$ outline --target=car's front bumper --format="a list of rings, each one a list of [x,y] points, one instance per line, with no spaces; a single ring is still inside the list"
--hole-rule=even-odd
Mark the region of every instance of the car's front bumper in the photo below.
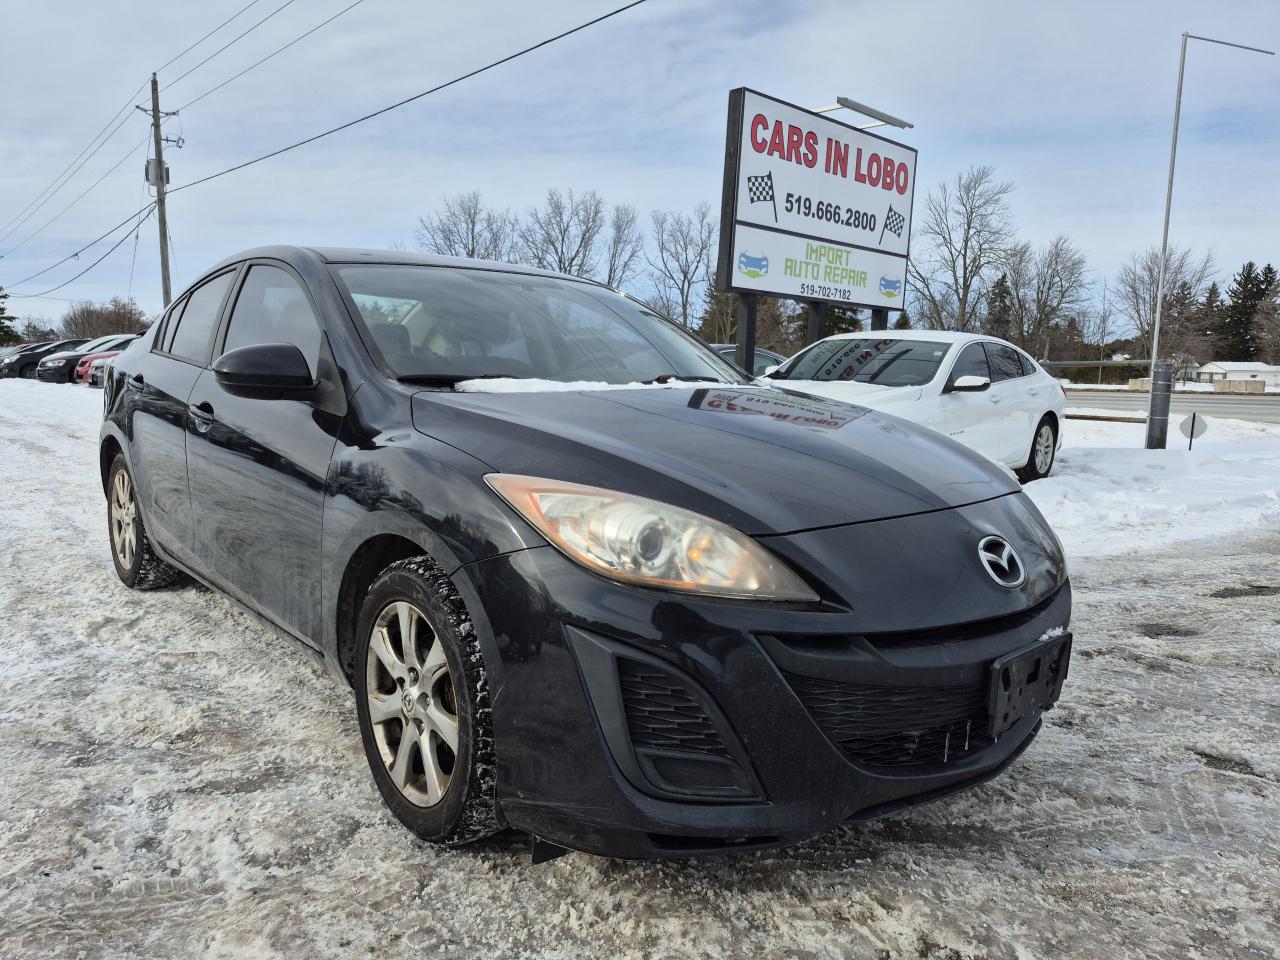
[[[884,592],[892,579],[912,575],[875,605],[829,600],[809,607],[702,600],[617,585],[584,571],[548,546],[512,553],[463,568],[481,603],[498,652],[493,710],[499,765],[498,793],[502,814],[512,826],[576,849],[620,857],[663,857],[746,849],[792,841],[961,790],[996,775],[1024,749],[1040,727],[1040,711],[1031,711],[996,740],[986,734],[986,701],[991,663],[1069,623],[1072,592],[1063,572],[1032,604],[985,605],[995,614],[941,622],[961,608],[979,610],[983,603],[962,595],[978,589],[944,543],[919,542],[918,530],[933,527],[944,540],[966,526],[985,533],[994,517],[1012,531],[1025,516],[1005,503],[797,535],[773,547],[796,562],[799,553],[829,585],[834,553],[881,540],[897,542],[900,557],[878,563],[884,574],[870,589]],[[1039,540],[1035,532],[1018,538],[1019,551],[1030,554]]]
[[[74,365],[70,366],[59,364],[43,365],[37,366],[37,379],[46,382],[69,382],[74,370]]]

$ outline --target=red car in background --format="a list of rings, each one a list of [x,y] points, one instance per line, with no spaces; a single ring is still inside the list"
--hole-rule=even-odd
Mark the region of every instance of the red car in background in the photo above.
[[[89,370],[92,364],[95,360],[116,357],[121,351],[119,350],[102,352],[89,354],[80,359],[75,369],[73,377],[73,381],[78,383],[87,381]]]

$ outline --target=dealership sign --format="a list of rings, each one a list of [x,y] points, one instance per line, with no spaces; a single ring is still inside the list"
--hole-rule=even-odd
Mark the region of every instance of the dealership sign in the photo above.
[[[916,150],[742,87],[730,92],[717,285],[720,290],[893,309],[903,308],[916,168]]]

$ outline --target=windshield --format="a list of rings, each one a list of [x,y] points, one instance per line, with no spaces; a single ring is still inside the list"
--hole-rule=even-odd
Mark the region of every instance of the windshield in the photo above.
[[[850,381],[889,386],[916,386],[925,384],[933,379],[951,344],[942,342],[867,337],[821,341],[794,357],[775,376],[783,380]]]
[[[671,379],[742,383],[741,377],[713,351],[641,305],[604,288],[581,282],[487,270],[409,265],[343,265],[334,269],[359,311],[371,339],[397,378],[449,382],[480,377],[507,377],[568,382],[584,381],[620,384]]]
[[[87,354],[106,348],[120,338],[122,334],[114,334],[105,336],[83,344],[75,349],[80,350]]]

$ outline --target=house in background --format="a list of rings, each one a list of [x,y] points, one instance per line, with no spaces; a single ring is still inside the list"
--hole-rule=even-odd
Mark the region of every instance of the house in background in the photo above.
[[[1280,389],[1280,366],[1266,364],[1259,362],[1234,362],[1225,361],[1206,363],[1197,370],[1197,380],[1209,383],[1221,380],[1237,381],[1260,380],[1269,388]]]

